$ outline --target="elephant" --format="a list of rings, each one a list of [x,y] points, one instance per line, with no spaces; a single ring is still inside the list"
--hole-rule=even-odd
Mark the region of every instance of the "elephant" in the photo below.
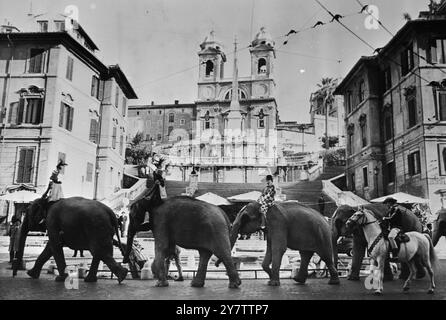
[[[338,274],[333,262],[331,236],[330,226],[323,216],[315,210],[306,206],[294,202],[277,203],[268,209],[266,216],[266,225],[267,247],[262,267],[269,277],[268,285],[275,286],[280,286],[279,274],[280,266],[283,255],[288,248],[300,251],[301,261],[299,271],[294,280],[299,283],[304,284],[308,276],[308,265],[315,251],[327,265],[330,275],[329,284],[340,284]],[[261,229],[261,220],[260,204],[256,202],[252,202],[247,205],[238,213],[231,230],[231,247],[233,247],[238,237],[238,234],[251,234]]]
[[[44,249],[37,259],[33,267],[27,273],[30,277],[35,279],[39,278],[43,265],[53,256],[55,260],[59,274],[55,280],[59,282],[64,281],[68,275],[65,271],[66,266],[63,247],[68,247],[74,250],[89,250],[93,257],[89,272],[84,281],[89,282],[96,282],[98,265],[102,260],[117,277],[119,284],[126,278],[128,270],[117,263],[113,257],[113,237],[115,233],[120,244],[117,218],[112,210],[101,202],[80,197],[72,197],[58,200],[47,209],[46,222],[46,229],[48,233],[48,241]],[[13,276],[17,275],[17,269],[22,263],[26,238],[29,231],[45,231],[45,226],[40,225],[41,214],[47,204],[46,199],[41,198],[31,202],[25,214],[19,237],[19,248],[13,263]]]
[[[127,240],[127,250],[124,256],[124,262],[128,261],[129,253],[136,231],[143,219],[145,212],[149,211],[150,219],[149,227],[153,232],[155,243],[155,256],[152,266],[152,272],[157,280],[156,287],[168,286],[166,267],[166,260],[175,250],[176,245],[188,249],[195,249],[199,251],[200,259],[197,273],[191,283],[192,287],[204,287],[208,262],[213,254],[224,262],[229,278],[229,288],[238,288],[241,282],[231,256],[231,251],[229,235],[230,229],[230,223],[225,213],[217,206],[186,196],[170,197],[162,200],[159,196],[159,189],[155,188],[149,197],[143,198],[136,201],[130,206],[130,222]]]
[[[350,234],[346,229],[346,221],[356,212],[358,208],[345,205],[341,205],[333,214],[331,221],[333,254],[336,267],[339,259],[336,244],[339,237],[344,236],[349,236]],[[356,228],[353,232],[353,254],[351,271],[347,278],[348,280],[355,281],[359,281],[360,280],[359,276],[360,270],[367,246],[367,242],[362,229]],[[415,231],[422,232],[422,226],[415,214],[409,212],[404,217],[400,217],[400,223],[404,232]],[[388,210],[386,205],[379,203],[374,203],[361,206],[366,209],[371,210],[378,219],[384,218]],[[388,261],[386,260],[384,272],[384,280],[389,281],[393,280],[393,275]],[[424,268],[417,261],[417,278],[422,278],[425,274]],[[404,264],[403,264],[400,278],[404,279],[408,277],[409,273],[408,267]]]
[[[433,244],[435,247],[442,236],[446,236],[446,209],[441,209],[437,214],[437,218],[435,222],[434,221],[433,240]]]

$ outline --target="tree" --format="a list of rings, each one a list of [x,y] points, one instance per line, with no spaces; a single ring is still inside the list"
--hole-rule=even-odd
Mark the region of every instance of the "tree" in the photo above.
[[[322,146],[324,149],[332,148],[336,146],[339,142],[339,138],[336,136],[329,136],[328,143],[328,148],[327,147],[327,143],[325,135],[323,138],[322,136]]]
[[[130,148],[126,148],[125,159],[126,157],[125,164],[131,164],[141,166],[145,166],[146,162],[146,159],[150,156],[151,152],[147,146],[142,144],[143,140],[143,134],[139,132],[132,138],[132,140],[130,144]]]
[[[322,83],[318,84],[319,90],[314,93],[316,100],[322,99],[323,103],[325,118],[325,135],[328,136],[328,126],[329,106],[333,106],[334,100],[334,92],[338,84],[337,79],[329,78],[322,78],[321,82]],[[325,149],[330,149],[329,140],[325,142]]]

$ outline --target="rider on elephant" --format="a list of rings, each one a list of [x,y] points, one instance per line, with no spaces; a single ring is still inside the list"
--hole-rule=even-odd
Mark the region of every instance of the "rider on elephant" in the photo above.
[[[274,197],[276,193],[275,188],[273,184],[273,178],[271,175],[267,175],[266,178],[267,186],[263,189],[262,194],[257,201],[261,206],[260,207],[261,217],[262,219],[261,224],[261,228],[264,229],[265,228],[266,216],[268,209],[274,205]]]
[[[150,196],[153,192],[154,189],[157,185],[159,188],[161,200],[167,198],[167,195],[165,187],[165,175],[167,168],[169,162],[167,157],[153,152],[153,156],[150,158],[148,160],[147,166],[151,169],[153,173],[153,177],[155,184],[149,193]],[[149,224],[149,213],[146,211],[143,223],[141,225]]]
[[[62,183],[59,179],[59,175],[64,167],[68,165],[62,160],[60,160],[55,169],[52,173],[48,187],[44,194],[42,195],[42,199],[47,199],[46,209],[42,211],[42,218],[39,223],[39,225],[44,226],[46,221],[46,215],[49,208],[52,204],[62,198],[64,198],[62,190]]]

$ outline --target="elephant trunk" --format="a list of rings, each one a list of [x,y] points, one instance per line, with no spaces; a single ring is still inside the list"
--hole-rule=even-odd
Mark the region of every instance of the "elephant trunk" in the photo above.
[[[24,249],[26,241],[27,236],[29,231],[28,219],[28,215],[26,214],[22,223],[18,231],[18,241],[15,241],[13,248],[15,252],[13,263],[12,264],[13,276],[14,278],[17,274],[18,269],[20,268],[23,262]]]
[[[337,243],[339,236],[338,230],[337,230],[336,226],[333,226],[332,229],[332,240],[331,238],[332,243],[333,261],[336,268],[337,268],[338,262],[338,252]]]

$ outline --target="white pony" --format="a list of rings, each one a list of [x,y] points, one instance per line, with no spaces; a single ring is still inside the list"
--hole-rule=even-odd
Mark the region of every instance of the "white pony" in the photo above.
[[[380,220],[376,219],[372,212],[366,209],[359,209],[346,223],[347,230],[351,230],[356,226],[361,227],[363,231],[368,244],[367,252],[372,260],[371,263],[376,262],[378,273],[374,281],[377,281],[375,289],[375,294],[382,294],[383,288],[384,264],[388,254],[389,248],[389,242],[384,236],[381,228],[379,224]],[[438,260],[431,239],[427,234],[423,234],[418,232],[413,231],[405,233],[410,240],[401,244],[398,258],[400,262],[405,262],[409,265],[410,271],[409,278],[404,282],[403,290],[408,292],[410,283],[416,272],[415,259],[419,259],[422,264],[427,270],[429,274],[431,282],[428,292],[430,294],[434,293],[435,284],[433,267],[437,266]]]

